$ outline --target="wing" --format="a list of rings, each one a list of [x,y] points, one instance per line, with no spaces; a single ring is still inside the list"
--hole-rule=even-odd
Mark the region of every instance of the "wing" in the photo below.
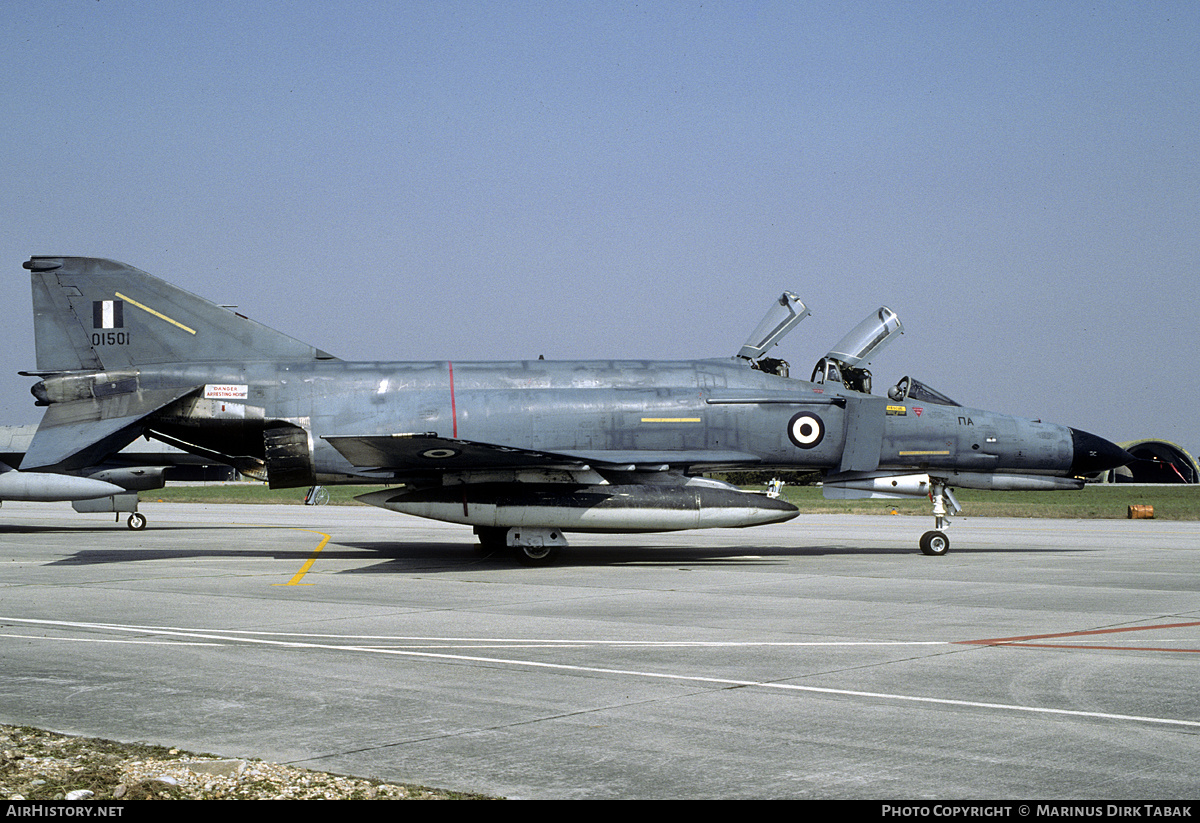
[[[357,468],[392,472],[467,471],[497,469],[540,468],[583,469],[590,466],[625,470],[706,467],[746,466],[761,462],[757,456],[743,452],[712,450],[659,451],[619,450],[570,450],[547,452],[517,447],[441,437],[431,433],[356,436],[328,436],[322,437]]]
[[[328,436],[322,437],[357,468],[402,472],[440,470],[466,470],[492,468],[520,468],[579,467],[582,462],[560,455],[497,445],[441,437],[431,433],[400,434],[360,436]]]

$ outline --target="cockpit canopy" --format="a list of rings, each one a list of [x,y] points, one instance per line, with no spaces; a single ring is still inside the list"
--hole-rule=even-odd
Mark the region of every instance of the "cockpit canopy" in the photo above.
[[[866,393],[871,393],[871,372],[861,365],[866,363],[897,335],[903,333],[903,326],[896,313],[884,305],[861,322],[837,343],[816,365],[812,377],[814,383],[841,383],[851,390]]]
[[[835,360],[845,366],[853,367],[868,361],[898,334],[903,333],[903,326],[895,312],[884,305],[867,317],[846,335],[826,354],[826,358]]]
[[[816,364],[810,381],[819,384],[840,384],[853,391],[870,394],[872,389],[872,375],[865,365],[898,335],[903,333],[903,325],[894,311],[884,305],[870,314],[847,334]],[[747,361],[752,368],[784,377],[788,376],[789,367],[786,361],[764,355],[811,312],[793,292],[784,292],[772,305],[736,356]],[[895,402],[910,400],[937,405],[958,406],[957,402],[915,379],[905,376],[886,393]]]
[[[759,370],[787,377],[789,369],[787,362],[780,359],[764,357],[765,353],[779,341],[810,313],[808,309],[793,292],[784,292],[770,308],[738,353],[737,357],[750,361],[752,367]]]
[[[888,390],[888,397],[894,401],[899,402],[910,400],[939,405],[960,406],[960,404],[925,384],[906,375],[893,387]]]

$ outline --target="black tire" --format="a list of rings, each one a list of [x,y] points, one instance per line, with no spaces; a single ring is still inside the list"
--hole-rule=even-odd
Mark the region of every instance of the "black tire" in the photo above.
[[[934,530],[927,532],[921,537],[920,544],[920,549],[922,553],[928,556],[944,556],[949,550],[950,546],[950,542],[947,536],[941,531]]]
[[[556,560],[559,550],[558,546],[524,546],[515,548],[518,561],[525,566],[535,567],[552,565]]]
[[[128,528],[135,531],[145,529],[147,524],[147,518],[139,512],[130,513],[127,523]]]

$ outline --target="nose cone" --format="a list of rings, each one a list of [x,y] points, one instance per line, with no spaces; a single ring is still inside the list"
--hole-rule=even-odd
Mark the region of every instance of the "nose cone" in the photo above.
[[[1083,431],[1071,428],[1073,444],[1073,461],[1069,471],[1076,476],[1090,475],[1123,466],[1134,459],[1132,455],[1112,442]]]

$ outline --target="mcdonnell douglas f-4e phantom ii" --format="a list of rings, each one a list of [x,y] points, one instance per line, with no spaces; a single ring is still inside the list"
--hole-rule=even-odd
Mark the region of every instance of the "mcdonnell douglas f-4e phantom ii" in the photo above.
[[[703,476],[728,469],[812,469],[822,471],[826,496],[929,496],[937,526],[919,541],[924,554],[945,554],[948,516],[959,509],[951,489],[1078,489],[1082,476],[1122,465],[1132,458],[1114,443],[1075,429],[962,406],[909,377],[881,397],[872,395],[866,363],[902,326],[894,313],[881,307],[821,359],[809,381],[789,378],[787,364],[764,354],[809,312],[795,295],[784,292],[735,358],[686,361],[346,362],[119,262],[92,258],[34,257],[23,265],[32,273],[37,365],[32,393],[47,409],[20,468],[64,472],[95,464],[142,434],[228,464],[277,488],[322,484],[399,484],[359,498],[382,508],[472,526],[485,547],[514,546],[525,563],[547,563],[563,544],[563,532],[650,532],[759,525],[789,520],[799,514],[792,505]]]

